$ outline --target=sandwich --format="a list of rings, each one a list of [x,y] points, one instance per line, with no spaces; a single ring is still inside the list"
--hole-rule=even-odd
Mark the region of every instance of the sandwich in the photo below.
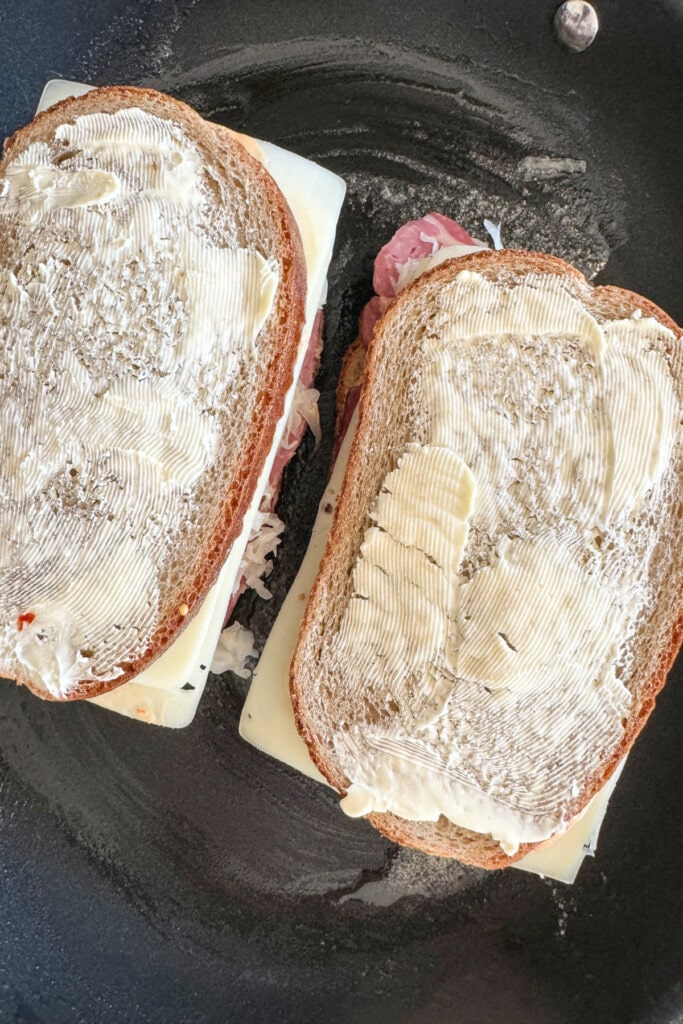
[[[276,547],[273,509],[282,469],[312,415],[312,377],[320,347],[320,308],[344,185],[337,177],[302,159],[205,121],[186,105],[154,91],[49,83],[36,120],[7,141],[0,171],[4,317],[2,508],[2,672],[47,700],[90,699],[145,721],[178,726],[191,720],[226,613],[245,584],[260,585],[268,551]],[[316,198],[304,204],[296,181],[315,184]]]
[[[276,714],[299,766],[312,759],[317,775],[342,794],[342,808],[400,843],[487,869],[519,864],[546,873],[538,863],[578,829],[593,835],[625,757],[645,723],[681,642],[683,576],[680,566],[682,331],[650,301],[618,288],[592,287],[575,268],[551,256],[503,250],[471,252],[439,260],[438,242],[431,253],[401,253],[364,318],[376,321],[367,354],[361,341],[349,357],[339,393],[340,424],[356,419],[355,436],[340,446],[349,461],[336,500],[333,522],[320,567],[294,582],[293,600],[309,597],[298,636],[291,644],[290,694],[274,676],[267,644],[242,719],[241,732],[260,746],[266,717]],[[411,225],[414,235],[434,239],[434,218]],[[351,416],[363,373],[360,405]],[[296,614],[288,598],[282,613]],[[277,623],[270,640],[283,639]]]

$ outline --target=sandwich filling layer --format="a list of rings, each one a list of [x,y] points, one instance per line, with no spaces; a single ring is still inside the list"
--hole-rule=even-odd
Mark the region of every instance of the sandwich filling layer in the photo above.
[[[599,777],[607,756],[618,747],[630,706],[628,644],[650,601],[648,571],[657,537],[643,522],[658,507],[667,485],[666,468],[679,437],[681,410],[664,351],[674,335],[652,319],[598,321],[557,275],[529,275],[510,289],[463,270],[439,296],[435,318],[429,322],[418,382],[420,417],[416,435],[380,489],[353,573],[353,591],[331,649],[341,693],[334,692],[335,715],[343,724],[333,732],[334,753],[351,784],[341,805],[352,815],[389,811],[409,820],[435,821],[442,815],[457,825],[494,836],[508,853],[562,831],[574,815],[583,782]]]
[[[2,457],[0,471],[0,669],[11,676],[18,672],[56,696],[65,696],[81,679],[112,680],[145,651],[159,616],[158,554],[172,546],[177,526],[192,516],[198,482],[214,461],[224,425],[219,410],[226,385],[257,357],[259,332],[269,316],[278,284],[278,266],[251,249],[225,247],[211,229],[211,194],[197,149],[177,124],[132,107],[115,113],[83,116],[58,128],[53,144],[34,142],[9,164],[0,186],[0,217],[7,218],[21,263],[0,270],[0,309],[3,337],[0,372]]]

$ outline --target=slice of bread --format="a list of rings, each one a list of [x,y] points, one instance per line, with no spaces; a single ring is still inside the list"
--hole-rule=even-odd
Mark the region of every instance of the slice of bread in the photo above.
[[[683,404],[683,352],[679,327],[649,300],[615,287],[594,287],[562,260],[533,253],[502,251],[462,257],[436,268],[404,290],[378,323],[369,352],[358,427],[326,552],[309,602],[291,668],[290,687],[297,725],[317,767],[342,794],[361,792],[355,811],[396,842],[487,868],[505,867],[563,830],[610,777],[644,725],[682,640],[683,618],[681,411]],[[369,585],[368,550],[393,527],[383,516],[409,454],[430,445],[437,416],[426,384],[431,380],[452,390],[439,415],[457,417],[457,408],[474,409],[460,435],[477,488],[458,569],[445,581],[450,594],[480,594],[499,566],[512,573],[506,551],[534,551],[535,576],[521,597],[477,605],[491,612],[492,648],[480,644],[477,657],[512,664],[526,653],[515,637],[517,615],[523,641],[535,651],[523,674],[506,686],[478,675],[467,636],[474,601],[445,609],[446,671],[428,715],[405,652],[422,641],[411,620],[418,568],[403,591],[393,581],[397,562],[377,563],[379,583]],[[543,328],[526,328],[518,317],[486,334],[499,306],[511,310],[522,288],[532,295],[546,287],[558,291]],[[483,476],[492,445],[488,413],[526,439],[497,463],[507,485],[496,493]],[[641,381],[623,410],[602,377],[607,373],[599,335],[610,338],[610,358],[629,366],[623,380]],[[470,807],[459,824],[431,808],[428,820],[419,814],[423,792],[431,797],[436,776],[455,819],[462,794]],[[439,495],[452,492],[452,481],[434,479],[416,496],[427,519],[448,516]],[[518,838],[472,824],[479,801],[499,815],[514,814]],[[591,342],[577,342],[576,324],[557,325],[562,301],[599,328]],[[558,463],[550,422],[565,430],[579,423],[571,461]],[[422,589],[434,601],[433,570],[443,558],[426,549]],[[570,400],[580,402],[592,388],[590,407],[555,421]],[[357,619],[381,592],[385,604],[377,619]],[[646,449],[649,455],[634,480],[628,453]],[[600,647],[602,657],[577,676],[572,667]],[[561,682],[572,671],[575,691],[553,690],[555,666]],[[658,390],[667,393],[645,411],[638,397]],[[420,547],[400,521],[399,547]],[[478,352],[491,356],[484,378],[477,368]],[[533,605],[537,615],[531,638],[525,607]],[[599,447],[607,453],[605,465],[585,455]],[[442,379],[432,372],[440,353],[446,354]],[[543,451],[533,447],[534,430],[545,431]],[[572,724],[573,707],[585,699],[587,710]],[[578,597],[564,581],[581,580]],[[550,564],[562,547],[561,572]],[[467,322],[473,330],[461,337],[459,324]],[[564,631],[565,620],[578,626],[574,634]],[[556,590],[565,602],[557,615]],[[403,615],[390,602],[404,600]],[[543,817],[545,831],[531,828]],[[652,388],[647,373],[659,374]],[[611,427],[603,412],[612,409]]]
[[[45,698],[69,700],[96,696],[133,678],[173,641],[199,608],[240,530],[284,407],[304,322],[306,287],[305,264],[299,231],[282,193],[262,165],[228,132],[173,98],[145,89],[108,87],[56,104],[6,141],[0,169],[0,301],[3,306],[2,404],[4,445],[0,480],[0,670]]]

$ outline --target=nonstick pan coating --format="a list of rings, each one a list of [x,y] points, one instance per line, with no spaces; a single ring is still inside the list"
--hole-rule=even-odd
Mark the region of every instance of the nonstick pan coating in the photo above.
[[[0,907],[0,1020],[23,1022],[347,1022],[447,1024],[681,1021],[683,1014],[682,782],[683,688],[679,662],[623,774],[603,829],[597,854],[571,888],[512,870],[489,874],[397,849],[365,823],[344,818],[333,794],[254,751],[236,736],[246,684],[230,675],[211,679],[194,725],[179,733],[143,726],[90,706],[44,704],[9,683],[0,687]],[[371,292],[372,256],[402,221],[438,208],[481,236],[483,217],[501,221],[506,244],[554,252],[597,279],[645,293],[682,322],[683,204],[681,189],[683,13],[676,2],[603,2],[598,5],[602,26],[593,48],[578,56],[561,49],[552,35],[553,2],[360,3],[100,2],[69,0],[47,4],[4,0],[1,36],[4,134],[30,120],[44,82],[51,77],[157,86],[195,105],[202,114],[315,159],[345,177],[349,189],[330,275],[325,352],[318,382],[325,439],[317,452],[306,442],[287,472],[280,511],[288,527],[272,578],[273,601],[242,599],[237,616],[263,641],[302,556],[329,465],[335,382],[360,309]],[[527,157],[571,158],[571,171],[540,179],[527,175]]]

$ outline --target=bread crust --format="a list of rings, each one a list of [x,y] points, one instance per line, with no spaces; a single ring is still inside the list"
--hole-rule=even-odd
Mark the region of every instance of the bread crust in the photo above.
[[[450,282],[460,271],[471,270],[492,279],[511,280],[529,273],[553,274],[572,279],[586,308],[604,319],[628,318],[637,309],[675,333],[674,345],[680,353],[682,329],[660,308],[640,295],[617,287],[591,285],[580,272],[559,258],[531,252],[505,250],[482,252],[447,261],[420,277],[401,293],[376,326],[367,361],[365,382],[361,393],[359,420],[327,547],[306,610],[290,672],[290,689],[296,724],[319,771],[343,795],[350,783],[331,754],[331,748],[320,742],[306,713],[307,688],[323,686],[322,652],[334,582],[342,574],[350,575],[359,551],[367,521],[353,506],[352,486],[366,455],[367,422],[382,361],[391,358],[391,335],[394,322],[425,289],[435,289]],[[522,844],[514,855],[507,855],[492,837],[456,826],[442,817],[436,822],[410,821],[389,813],[367,815],[373,826],[393,841],[436,855],[458,859],[463,863],[490,869],[503,868],[523,858],[529,851],[552,843],[558,834],[541,843]],[[667,596],[670,602],[668,620],[657,636],[659,654],[648,676],[640,683],[619,744],[596,776],[587,779],[570,812],[571,819],[581,815],[592,798],[614,773],[647,721],[683,640],[683,582],[679,573],[677,588]],[[311,678],[311,666],[318,667],[318,678]]]
[[[180,125],[213,173],[227,181],[227,165],[236,166],[263,219],[266,210],[277,245],[272,255],[280,265],[280,279],[269,318],[262,329],[261,338],[267,337],[267,345],[260,344],[264,353],[263,382],[253,409],[246,412],[249,422],[238,465],[221,498],[219,511],[201,532],[200,547],[187,552],[188,573],[163,603],[168,610],[160,619],[144,652],[132,661],[119,665],[124,674],[108,682],[84,680],[58,699],[18,673],[16,679],[44,699],[76,700],[92,697],[115,688],[134,678],[163,652],[181,633],[201,606],[238,535],[271,446],[275,427],[283,412],[286,392],[292,382],[299,343],[304,325],[307,284],[305,259],[298,225],[280,189],[265,169],[227,129],[204,120],[196,111],[180,101],[151,89],[115,86],[94,89],[82,96],[66,99],[43,112],[5,141],[0,171],[3,176],[8,163],[33,142],[50,140],[58,126],[94,112],[112,113],[133,106]]]

